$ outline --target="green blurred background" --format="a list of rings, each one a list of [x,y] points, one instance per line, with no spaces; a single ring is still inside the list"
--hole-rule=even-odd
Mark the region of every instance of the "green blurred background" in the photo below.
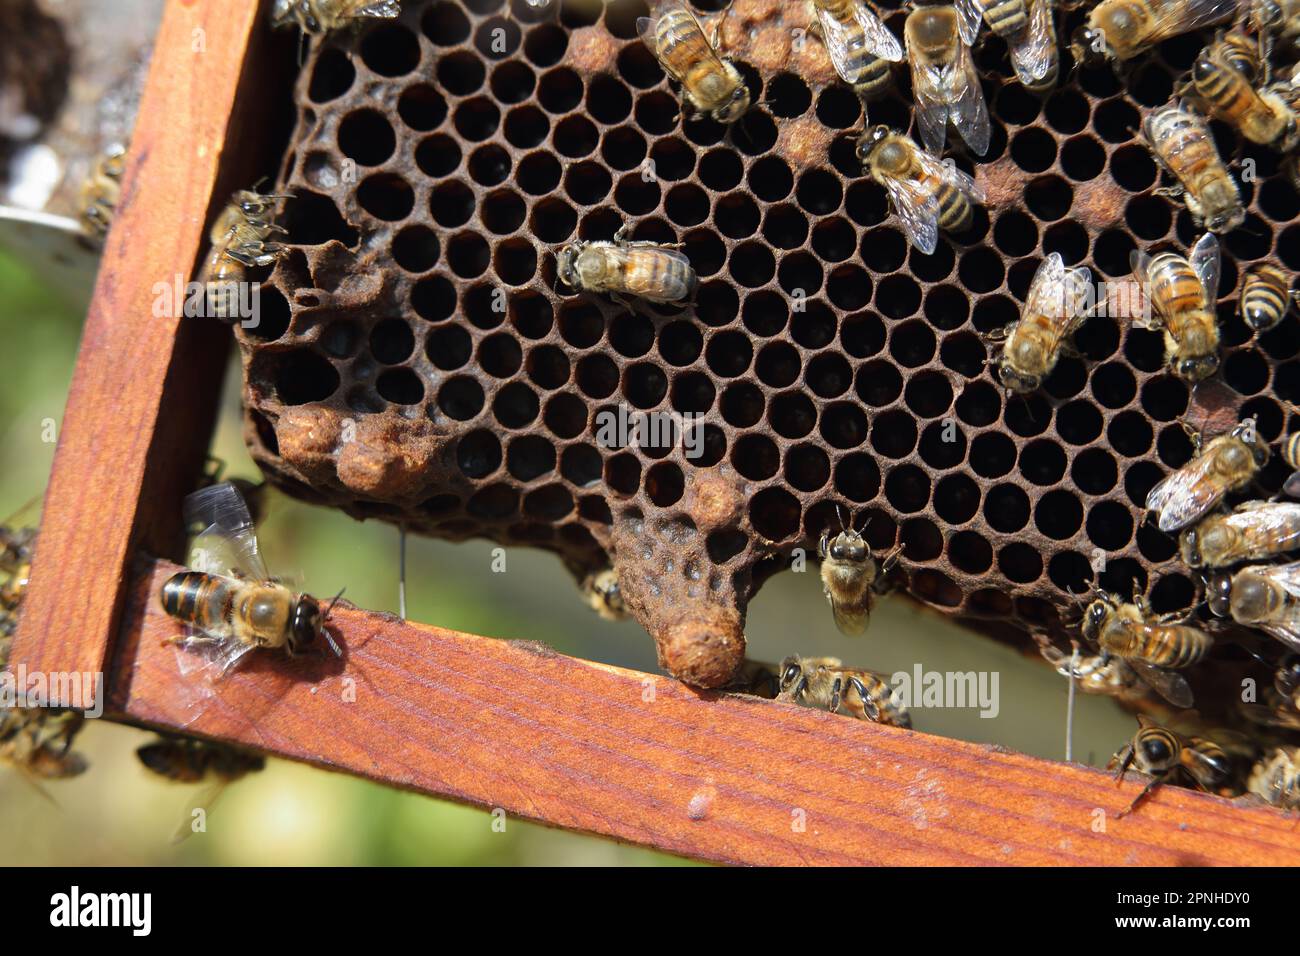
[[[683,861],[640,848],[509,820],[503,832],[494,832],[489,813],[278,760],[227,790],[208,816],[208,830],[175,847],[169,839],[198,791],[154,778],[137,763],[133,750],[152,736],[137,729],[92,720],[77,742],[91,766],[81,778],[49,784],[54,806],[17,773],[0,766],[0,864],[230,864],[673,865]],[[1066,684],[1045,665],[959,627],[901,598],[887,598],[874,616],[868,636],[854,641],[837,634],[821,592],[815,563],[804,574],[784,573],[770,580],[750,607],[747,633],[753,658],[772,661],[792,652],[836,656],[889,674],[919,662],[928,670],[997,670],[1000,674],[1000,714],[984,720],[973,710],[913,710],[919,731],[1007,746],[1054,760],[1063,757]],[[408,547],[408,617],[493,637],[542,640],[566,654],[649,671],[657,669],[652,642],[637,624],[603,622],[587,609],[557,558],[539,551],[511,549],[506,574],[488,573],[491,544],[482,541],[458,545],[412,538]],[[14,257],[0,251],[0,499],[0,514],[11,514],[43,490],[55,447],[41,435],[45,419],[60,421],[78,343],[82,315],[58,299]],[[330,595],[345,585],[357,606],[397,611],[397,530],[277,497],[259,536],[273,571],[301,572],[309,590]],[[1134,724],[1110,699],[1078,697],[1074,756],[1100,766],[1132,732]],[[231,361],[213,453],[228,463],[228,475],[257,476],[240,440],[237,369]]]

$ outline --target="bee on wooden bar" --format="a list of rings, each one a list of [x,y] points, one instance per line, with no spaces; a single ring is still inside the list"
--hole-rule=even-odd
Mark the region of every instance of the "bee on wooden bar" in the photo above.
[[[398,17],[401,13],[400,0],[275,0],[271,15],[273,28],[283,28],[296,25],[306,35],[321,35],[367,18],[390,19]]]
[[[1248,792],[1257,795],[1271,805],[1287,811],[1300,810],[1300,747],[1290,746],[1279,746],[1265,753],[1253,766],[1247,784]]]
[[[1215,302],[1221,269],[1220,248],[1214,234],[1206,233],[1192,250],[1190,260],[1173,252],[1161,252],[1153,256],[1138,250],[1133,251],[1130,258],[1134,276],[1144,289],[1151,308],[1151,317],[1138,326],[1162,330],[1164,334],[1166,365],[1175,375],[1194,383],[1202,381],[1218,370],[1220,337]]]
[[[1300,651],[1300,561],[1287,564],[1249,566],[1230,575],[1223,571],[1211,577],[1206,587],[1207,603],[1212,613],[1220,617],[1228,617],[1240,624],[1260,629],[1295,651]]]
[[[1203,49],[1192,67],[1190,78],[1180,91],[1180,95],[1211,117],[1229,124],[1249,141],[1289,153],[1300,139],[1295,115],[1282,97],[1275,91],[1258,88],[1256,78],[1262,71],[1253,43],[1241,34],[1231,33]]]
[[[1059,74],[1059,52],[1053,14],[1053,0],[1028,0],[1029,12],[1028,29],[1023,36],[1008,40],[1011,63],[1019,81],[1028,90],[1041,93],[1054,88]]]
[[[121,192],[121,179],[124,172],[126,149],[120,144],[112,144],[95,161],[81,189],[79,204],[83,229],[88,236],[101,241],[107,235]]]
[[[152,773],[178,784],[198,784],[207,781],[208,785],[191,807],[187,806],[181,822],[173,837],[173,842],[179,842],[193,833],[194,809],[206,811],[212,807],[228,785],[251,773],[259,772],[265,768],[265,759],[260,755],[218,743],[196,739],[167,735],[137,748],[136,755],[143,766]]]
[[[1207,656],[1214,642],[1212,637],[1194,628],[1177,623],[1174,615],[1153,617],[1142,598],[1135,594],[1131,603],[1124,603],[1114,596],[1102,593],[1084,609],[1081,631],[1085,638],[1098,645],[1103,653],[1121,657],[1141,679],[1176,706],[1184,708],[1192,706],[1193,700],[1190,688],[1183,676],[1173,672],[1200,662]]]
[[[286,197],[260,194],[249,189],[235,192],[231,202],[220,213],[209,233],[211,249],[202,271],[200,280],[205,287],[208,316],[232,322],[242,318],[238,304],[242,298],[241,287],[246,281],[248,270],[273,265],[285,251],[285,247],[270,237],[287,231],[274,223],[275,202]]]
[[[629,226],[623,225],[611,241],[573,242],[563,248],[557,258],[557,272],[561,280],[575,290],[611,293],[616,298],[627,295],[658,303],[669,303],[687,300],[694,294],[698,280],[688,258],[674,248],[647,241],[626,241],[625,236]]]
[[[770,700],[776,698],[780,691],[780,672],[777,665],[746,658],[733,677],[722,689],[729,692],[744,694]]]
[[[196,538],[191,554],[192,569],[175,574],[161,586],[161,606],[167,614],[186,625],[186,633],[163,641],[212,652],[209,656],[224,674],[248,652],[256,648],[280,650],[293,655],[318,648],[323,640],[340,657],[341,651],[326,626],[334,601],[323,611],[315,598],[294,591],[270,577],[259,551],[253,523],[243,498],[229,481],[196,491],[185,499],[186,526],[202,522],[208,529]]]
[[[1284,437],[1280,446],[1280,454],[1286,464],[1292,469],[1292,473],[1284,483],[1283,490],[1288,496],[1300,498],[1300,432],[1296,432]]]
[[[1087,318],[1092,278],[1090,270],[1085,266],[1067,270],[1060,254],[1053,252],[1043,259],[1033,279],[1018,321],[989,334],[987,339],[1004,342],[997,366],[999,380],[1010,391],[1023,394],[1036,390],[1052,372],[1067,341]]]
[[[898,545],[877,564],[862,533],[846,527],[832,539],[827,531],[819,539],[818,553],[821,559],[821,576],[824,593],[831,606],[835,622],[840,631],[847,635],[861,634],[866,630],[877,595],[883,590],[884,577],[896,564],[902,548]]]
[[[1103,62],[1130,60],[1167,39],[1230,20],[1238,10],[1236,0],[1104,0],[1089,12],[1086,24],[1077,29],[1072,38],[1072,48],[1076,62],[1097,65]]]
[[[780,667],[780,691],[776,699],[791,701],[805,707],[824,709],[837,714],[843,709],[855,718],[905,728],[911,728],[910,713],[882,675],[863,669],[845,667],[839,659],[830,657],[812,658],[791,656],[784,659]]]
[[[1142,124],[1142,135],[1158,164],[1178,181],[1178,186],[1160,189],[1159,195],[1182,196],[1195,223],[1214,233],[1228,233],[1244,222],[1245,212],[1237,186],[1223,162],[1204,118],[1175,102],[1149,112]]]
[[[611,567],[588,575],[581,584],[581,589],[585,599],[591,608],[601,617],[607,620],[621,620],[626,618],[628,614],[618,580],[617,572]]]
[[[812,0],[818,18],[816,23],[836,73],[866,101],[878,99],[893,87],[890,63],[903,61],[904,51],[899,41],[862,0]]]
[[[1183,531],[1180,537],[1180,551],[1184,563],[1191,568],[1221,568],[1244,562],[1270,559],[1300,548],[1300,503],[1252,501],[1239,505],[1232,513],[1211,515]]]
[[[1127,808],[1115,815],[1121,817],[1133,811],[1144,798],[1159,784],[1184,778],[1197,788],[1209,792],[1215,792],[1232,778],[1232,759],[1222,746],[1207,737],[1199,736],[1186,737],[1157,725],[1144,715],[1138,715],[1139,729],[1135,735],[1112,759],[1108,767],[1115,768],[1118,781],[1131,766],[1152,779]]]
[[[1199,436],[1192,434],[1198,452],[1191,461],[1156,484],[1149,493],[1146,503],[1147,510],[1156,514],[1158,527],[1165,532],[1178,531],[1195,522],[1217,505],[1225,495],[1247,485],[1269,458],[1269,448],[1259,437],[1251,420],[1234,427],[1230,432],[1213,439],[1201,448]]]
[[[936,247],[940,228],[954,234],[970,229],[973,218],[973,203],[982,203],[986,195],[973,179],[950,163],[942,162],[920,149],[904,135],[880,124],[869,130],[858,142],[857,152],[871,177],[885,189],[911,243],[923,253],[930,254]]]
[[[707,115],[719,122],[729,124],[739,119],[750,108],[750,93],[738,69],[719,53],[721,17],[715,26],[713,38],[709,38],[695,16],[682,4],[655,18],[642,17],[637,20],[638,33],[652,51],[667,74],[681,86],[683,96],[697,116]]]
[[[1270,263],[1256,263],[1249,268],[1244,277],[1239,302],[1239,312],[1244,321],[1259,334],[1269,331],[1280,323],[1300,293],[1292,290],[1290,275]]]
[[[983,92],[968,45],[961,38],[957,9],[950,5],[919,6],[907,16],[904,27],[907,54],[911,69],[916,118],[922,140],[928,150],[937,155],[944,149],[949,122],[973,152],[982,155],[988,150],[991,134],[991,126]]]
[[[1134,701],[1147,697],[1148,686],[1123,658],[1107,653],[1095,655],[1080,655],[1076,663],[1072,655],[1057,647],[1046,635],[1035,632],[1034,636],[1042,656],[1062,677],[1072,678],[1083,693],[1110,696],[1122,701]]]

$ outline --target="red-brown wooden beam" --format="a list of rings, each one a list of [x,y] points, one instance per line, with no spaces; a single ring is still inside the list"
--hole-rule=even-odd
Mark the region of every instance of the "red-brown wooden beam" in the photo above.
[[[1159,787],[1135,814],[1114,819],[1143,786],[1136,776],[1118,785],[1102,771],[1034,759],[1008,750],[879,726],[775,702],[695,691],[673,680],[569,658],[537,644],[472,636],[350,608],[337,608],[333,619],[347,647],[346,659],[289,659],[266,652],[213,685],[215,697],[202,698],[203,676],[182,677],[174,649],[160,643],[179,631],[158,605],[158,589],[176,567],[161,561],[134,582],[123,637],[123,670],[110,681],[109,716],[164,728],[189,723],[189,731],[415,791],[505,811],[510,816],[611,837],[691,857],[731,864],[997,864],[1184,865],[1300,864],[1300,834],[1294,818],[1262,806],[1248,806],[1174,787]]]
[[[255,153],[252,133],[239,128],[240,100],[254,101],[256,57],[249,57],[260,21],[259,0],[173,0],[166,5],[130,149],[121,198],[105,248],[73,378],[46,497],[33,573],[12,655],[13,664],[45,672],[104,672],[129,576],[129,561],[140,546],[160,554],[175,553],[181,544],[179,502],[194,481],[211,437],[230,332],[214,321],[158,314],[156,284],[190,280],[205,239],[205,222],[225,180],[245,164],[241,155],[227,160],[226,144]]]

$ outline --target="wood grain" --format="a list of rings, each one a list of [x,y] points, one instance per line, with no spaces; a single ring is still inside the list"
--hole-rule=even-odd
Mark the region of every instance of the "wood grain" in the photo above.
[[[259,14],[258,0],[202,0],[168,4],[158,33],[113,228],[108,236],[67,402],[43,512],[37,556],[12,659],[30,670],[104,672],[125,589],[129,558],[139,546],[160,554],[176,553],[181,544],[178,501],[193,484],[210,440],[230,336],[227,328],[208,320],[156,314],[156,284],[189,280],[205,238],[205,226],[219,182],[240,164],[224,161],[241,88],[247,96],[246,56]]]
[[[698,692],[670,679],[567,658],[541,645],[466,635],[350,608],[336,609],[334,620],[348,649],[345,662],[323,658],[290,660],[265,652],[215,685],[179,672],[176,650],[159,643],[178,631],[158,606],[157,591],[176,566],[159,562],[135,582],[123,637],[125,667],[111,683],[110,716],[234,741],[323,767],[565,828],[594,833],[706,860],[736,864],[1250,865],[1300,863],[1300,831],[1293,817],[1172,787],[1160,787],[1136,814],[1114,820],[1142,786],[1136,776],[1120,785],[1100,771],[1043,761],[1001,749],[884,727],[758,699]],[[1092,830],[1104,810],[1105,833]]]

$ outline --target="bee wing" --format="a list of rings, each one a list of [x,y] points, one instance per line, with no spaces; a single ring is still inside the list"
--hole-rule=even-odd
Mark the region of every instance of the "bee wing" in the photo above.
[[[1221,266],[1220,246],[1214,234],[1207,232],[1194,246],[1189,259],[1190,264],[1200,279],[1206,291],[1208,300],[1212,303],[1217,297]]]
[[[1067,273],[1062,256],[1054,251],[1043,259],[1034,276],[1022,311],[1026,314],[1059,315],[1063,314],[1065,306],[1065,281]]]
[[[1200,517],[1222,497],[1222,488],[1207,479],[1206,475],[1213,458],[1208,455],[1202,455],[1153,486],[1145,504],[1149,511],[1158,513],[1158,527],[1163,531],[1170,532],[1180,530]]]
[[[184,519],[187,527],[198,526],[206,529],[195,538],[190,557],[191,567],[208,573],[227,574],[232,570],[243,576],[263,581],[270,577],[259,549],[253,520],[243,497],[232,482],[221,482],[188,495],[184,503]]]
[[[1236,511],[1225,519],[1229,526],[1256,534],[1269,541],[1278,552],[1300,549],[1300,504],[1288,502],[1249,502],[1238,507]]]
[[[958,44],[957,56],[949,71],[948,89],[950,97],[949,118],[965,142],[976,154],[981,155],[987,152],[991,136],[991,125],[982,89],[969,46],[963,42]]]
[[[1227,20],[1237,13],[1237,0],[1167,0],[1162,3],[1156,4],[1148,42],[1153,45],[1173,36],[1194,31]]]
[[[1263,622],[1259,625],[1261,629],[1296,651],[1300,651],[1300,605],[1290,603],[1284,615],[1274,620]],[[1287,564],[1275,565],[1259,569],[1262,574],[1278,585],[1295,601],[1300,601],[1300,561]]]
[[[885,25],[865,3],[860,1],[854,7],[855,18],[862,30],[865,49],[879,58],[895,62],[901,62],[905,54],[901,42]]]
[[[903,224],[904,229],[913,245],[928,256],[937,247],[939,206],[933,192],[923,192],[914,181],[890,177],[885,179],[884,186]]]
[[[1239,702],[1237,706],[1240,713],[1250,721],[1259,725],[1296,729],[1300,729],[1300,712],[1277,710],[1258,703],[1247,703]]]
[[[917,161],[927,174],[944,180],[962,192],[969,198],[978,203],[983,203],[986,197],[983,188],[979,186],[975,179],[957,167],[954,162],[942,161],[923,151],[916,151]]]
[[[1149,287],[1149,270],[1153,257],[1143,251],[1134,249],[1130,254],[1130,263],[1133,276],[1144,291]],[[1140,315],[1134,315],[1133,323],[1136,327],[1152,330],[1162,328],[1163,322],[1154,310],[1150,310],[1150,317],[1144,318]]]
[[[1030,0],[1030,13],[1028,29],[1024,38],[1010,49],[1011,62],[1022,84],[1028,85],[1046,77],[1057,52],[1050,0]]]
[[[171,838],[172,845],[180,844],[194,833],[194,810],[203,810],[205,817],[226,789],[231,781],[227,778],[220,778],[204,786],[199,792],[197,799],[190,805],[189,801],[182,808],[181,819]]]
[[[944,91],[944,70],[927,63],[919,62],[916,57],[910,57],[916,120],[922,141],[930,152],[936,154],[942,152],[946,139],[946,129],[949,111],[947,95]]]
[[[1153,666],[1142,661],[1125,660],[1130,667],[1144,682],[1172,704],[1183,709],[1192,707],[1194,703],[1194,696],[1185,678],[1180,674]]]
[[[958,31],[963,43],[972,46],[978,35],[982,19],[982,12],[976,0],[956,0],[955,4],[958,17]]]

